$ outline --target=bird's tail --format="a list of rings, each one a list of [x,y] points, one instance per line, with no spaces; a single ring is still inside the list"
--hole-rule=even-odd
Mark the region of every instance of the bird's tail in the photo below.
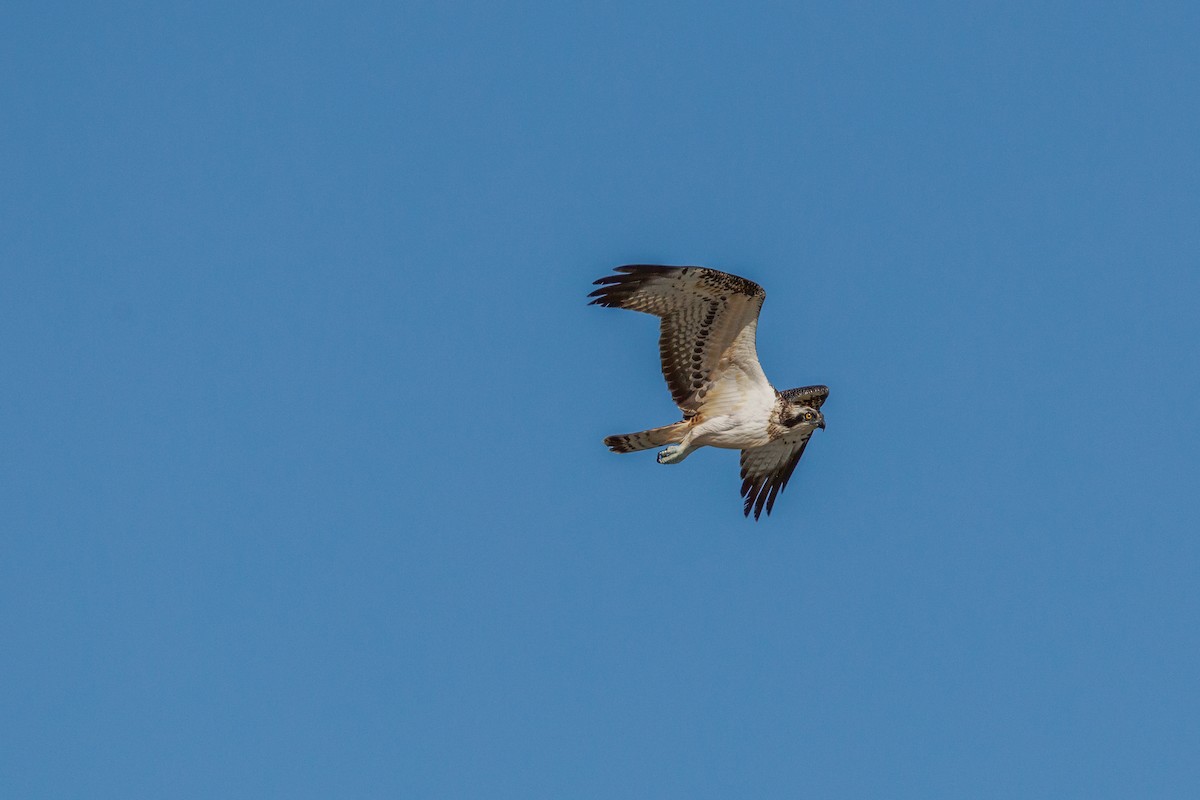
[[[690,424],[686,421],[682,421],[671,425],[633,433],[614,435],[605,438],[604,443],[613,453],[628,453],[681,442]]]

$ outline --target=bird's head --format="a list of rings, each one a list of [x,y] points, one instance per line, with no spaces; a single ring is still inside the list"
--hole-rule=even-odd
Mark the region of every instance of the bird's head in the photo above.
[[[778,393],[782,404],[780,420],[783,425],[791,429],[802,425],[810,431],[820,428],[825,429],[825,421],[820,409],[828,396],[829,388],[823,385],[814,385],[785,390]]]
[[[785,403],[781,416],[783,425],[790,428],[804,426],[810,429],[825,428],[825,420],[819,409],[803,401],[794,401]]]

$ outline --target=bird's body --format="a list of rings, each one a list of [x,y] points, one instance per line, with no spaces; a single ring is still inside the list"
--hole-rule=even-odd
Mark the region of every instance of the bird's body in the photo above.
[[[705,268],[631,265],[616,268],[617,274],[596,281],[601,287],[591,293],[592,303],[650,313],[660,317],[660,353],[664,375],[684,420],[661,428],[607,437],[604,443],[615,452],[623,453],[667,445],[658,455],[658,463],[677,464],[698,447],[705,446],[740,450],[746,514],[758,519],[764,508],[769,515],[777,495],[786,485],[814,429],[825,427],[820,408],[829,390],[821,385],[778,392],[768,381],[758,361],[755,342],[758,314],[766,293],[755,283],[731,274]]]

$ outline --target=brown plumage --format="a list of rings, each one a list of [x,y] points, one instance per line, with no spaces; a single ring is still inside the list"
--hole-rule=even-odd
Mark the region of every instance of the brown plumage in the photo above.
[[[684,419],[679,423],[648,430],[605,437],[605,444],[614,452],[625,453],[667,445],[657,456],[660,463],[679,463],[695,448],[706,445],[741,450],[741,472],[745,514],[758,520],[764,509],[769,516],[778,495],[787,484],[814,430],[825,427],[820,407],[828,395],[828,387],[811,386],[777,392],[766,379],[757,358],[755,340],[758,317],[765,295],[761,286],[742,277],[706,268],[649,265],[618,266],[615,274],[597,280],[590,304],[640,311],[660,317],[659,348],[663,375]]]

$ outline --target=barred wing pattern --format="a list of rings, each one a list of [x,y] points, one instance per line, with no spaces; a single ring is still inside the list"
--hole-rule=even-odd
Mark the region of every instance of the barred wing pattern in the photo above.
[[[616,268],[616,274],[594,281],[600,287],[589,294],[591,304],[639,311],[660,317],[660,353],[663,374],[674,400],[687,417],[696,413],[711,385],[714,372],[732,363],[769,386],[758,363],[754,345],[754,333],[765,292],[759,285],[744,278],[708,268],[647,265],[627,265]]]
[[[741,476],[743,480],[741,491],[744,501],[744,512],[747,517],[752,511],[757,522],[764,508],[769,517],[777,496],[786,487],[814,431],[810,428],[801,428],[765,445],[741,451]]]
[[[829,387],[822,385],[808,386],[784,390],[779,393],[784,399],[790,402],[802,402],[816,409],[820,409],[829,394]]]

